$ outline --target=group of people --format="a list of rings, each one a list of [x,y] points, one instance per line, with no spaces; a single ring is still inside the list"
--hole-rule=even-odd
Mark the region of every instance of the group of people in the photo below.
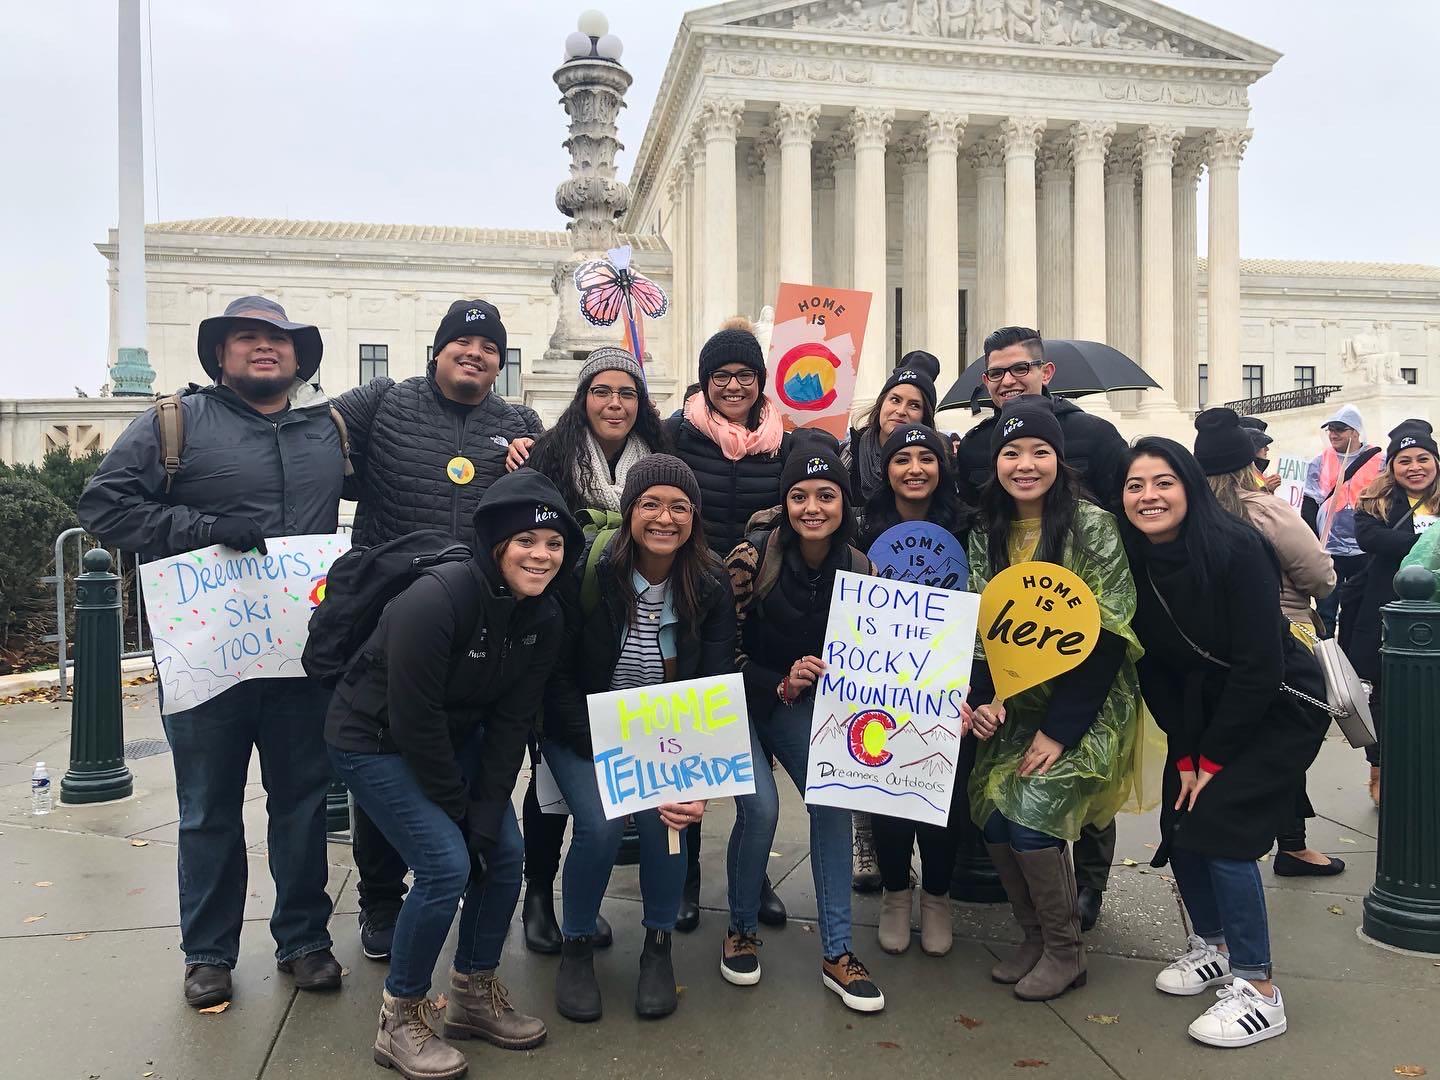
[[[699,351],[697,387],[676,414],[662,420],[637,359],[619,347],[594,350],[580,369],[575,396],[551,428],[492,389],[507,352],[502,314],[483,300],[458,300],[439,323],[427,373],[397,383],[383,377],[329,401],[318,388],[321,336],[263,297],[244,297],[198,329],[199,362],[211,381],[180,396],[184,446],[172,461],[160,409],[137,419],[117,441],[81,498],[80,521],[103,541],[158,558],[215,543],[246,551],[270,537],[335,531],[341,495],[357,501],[353,544],[373,547],[430,528],[468,546],[470,556],[428,569],[388,605],[333,693],[304,678],[248,680],[196,707],[164,715],[180,800],[179,876],[185,1000],[199,1009],[229,999],[247,883],[241,805],[252,746],[267,790],[277,966],[302,990],[337,990],[341,974],[328,929],[324,801],[332,772],[352,791],[363,952],[389,963],[373,1057],[412,1080],[460,1076],[467,1062],[450,1040],[476,1038],[520,1050],[546,1038],[545,1022],[516,1008],[496,971],[523,884],[525,941],[533,951],[556,953],[555,1011],[577,1023],[603,1016],[595,956],[615,939],[600,910],[627,822],[606,819],[595,777],[585,695],[734,672],[744,677],[756,791],[737,798],[726,854],[729,920],[716,949],[723,980],[744,987],[762,980],[760,924],[787,918],[765,872],[779,815],[778,774],[804,792],[815,693],[836,572],[874,573],[868,546],[893,524],[926,520],[967,544],[972,592],[1015,563],[1058,562],[1085,581],[1101,607],[1099,641],[1079,667],[1001,701],[978,644],[948,827],[807,804],[823,985],[856,1012],[881,1011],[886,998],[855,947],[850,895],[876,872],[883,893],[877,943],[888,954],[910,947],[918,845],[920,948],[939,957],[952,948],[949,888],[960,834],[980,829],[1023,938],[991,973],[1023,1000],[1049,1000],[1087,982],[1082,932],[1096,920],[1114,850],[1114,816],[1132,789],[1143,698],[1169,742],[1156,865],[1171,864],[1193,931],[1183,954],[1155,978],[1166,994],[1220,993],[1188,1030],[1209,1045],[1240,1047],[1285,1031],[1285,1008],[1273,979],[1259,859],[1281,840],[1276,872],[1335,872],[1334,862],[1304,848],[1304,776],[1329,724],[1312,643],[1327,624],[1311,610],[1345,572],[1325,547],[1340,538],[1376,555],[1363,590],[1341,595],[1341,629],[1366,642],[1395,565],[1437,504],[1436,445],[1421,421],[1398,428],[1382,465],[1341,440],[1315,470],[1320,538],[1266,488],[1258,432],[1226,408],[1201,413],[1193,449],[1157,436],[1128,445],[1110,424],[1047,394],[1054,368],[1036,331],[1006,326],[986,338],[984,382],[996,412],[956,442],[935,428],[937,360],[923,351],[905,355],[844,445],[820,431],[787,432],[765,396],[766,358],[747,324],[726,324]],[[633,1008],[650,1019],[676,1011],[672,934],[698,925],[700,800],[636,812],[643,937]],[[561,863],[566,818],[542,813],[532,782],[519,826],[511,796],[527,756],[552,774],[568,806],[573,837]],[[459,936],[443,1007],[430,997],[433,972],[458,910]]]

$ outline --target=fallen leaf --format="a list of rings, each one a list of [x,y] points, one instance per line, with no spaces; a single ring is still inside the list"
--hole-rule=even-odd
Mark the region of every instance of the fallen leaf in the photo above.
[[[1143,875],[1148,875],[1153,872],[1148,868],[1141,867],[1137,871],[1137,873]]]
[[[87,932],[83,932],[64,936],[64,940],[69,941],[77,941],[87,939],[90,933]]]
[[[889,1049],[901,1049],[900,1044],[892,1041],[884,1040],[886,1041],[877,1041],[875,1045],[880,1048]]]
[[[1334,915],[1345,915],[1344,909],[1337,905],[1332,905],[1327,908],[1328,912]]]
[[[227,1000],[216,1005],[198,1010],[202,1014],[214,1015],[222,1013],[230,1007],[231,1002]]]
[[[1355,845],[1358,843],[1355,839],[1347,837],[1342,836],[1338,838],[1340,842],[1348,844]]]
[[[1405,1077],[1419,1077],[1427,1075],[1427,1070],[1424,1066],[1410,1064],[1396,1066],[1393,1071],[1397,1075]]]
[[[962,1025],[968,1030],[973,1030],[983,1024],[981,1020],[961,1014],[954,1017],[954,1022]]]
[[[1118,1015],[1110,1014],[1088,1014],[1085,1019],[1089,1022],[1102,1025],[1114,1025],[1119,1023],[1119,1019]]]
[[[677,997],[682,996],[685,992],[687,988],[685,985],[681,985],[677,984],[676,989]]]
[[[1140,864],[1135,860],[1127,857],[1127,858],[1122,859],[1122,865],[1129,867],[1135,867]]]
[[[23,924],[31,924],[43,920],[48,913],[43,913],[41,914],[28,916],[23,919]]]
[[[341,967],[341,977],[348,976],[351,970],[345,967]]]
[[[154,1070],[142,1073],[142,1078],[146,1078],[151,1077],[155,1075]]]
[[[130,840],[130,846],[135,847],[143,847],[149,845],[149,841],[139,838]]]
[[[1153,843],[1145,843],[1143,846],[1148,849],[1153,850],[1157,849],[1157,845]]]
[[[127,896],[136,896],[145,893],[145,887],[137,887],[127,891]]]
[[[46,881],[40,881],[34,883],[35,887],[40,888],[47,888],[52,886],[54,882]]]
[[[802,923],[801,927],[803,931],[811,934],[815,933],[815,929],[813,925],[806,923]]]
[[[1049,1062],[1041,1059],[1019,1059],[1014,1062],[1013,1067],[1020,1068],[1045,1067],[1049,1065]]]
[[[781,853],[773,850],[769,851],[769,857],[774,858],[781,857]]]

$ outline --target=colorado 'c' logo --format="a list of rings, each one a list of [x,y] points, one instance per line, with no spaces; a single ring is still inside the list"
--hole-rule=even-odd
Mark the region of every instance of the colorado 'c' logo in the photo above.
[[[832,351],[821,342],[803,342],[794,346],[784,354],[777,365],[775,374],[776,394],[786,407],[799,411],[822,411],[830,407],[836,399],[836,371],[842,364]]]
[[[886,711],[875,709],[858,713],[850,719],[847,740],[849,753],[858,763],[873,767],[885,766],[894,756],[886,748],[888,734],[897,728],[896,721]]]

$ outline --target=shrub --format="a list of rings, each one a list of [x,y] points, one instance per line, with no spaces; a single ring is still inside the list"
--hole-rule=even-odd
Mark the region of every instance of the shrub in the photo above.
[[[44,632],[54,631],[53,593],[39,582],[40,577],[52,571],[54,538],[62,531],[76,525],[74,510],[37,479],[8,468],[0,477],[0,653],[22,655],[34,650]]]

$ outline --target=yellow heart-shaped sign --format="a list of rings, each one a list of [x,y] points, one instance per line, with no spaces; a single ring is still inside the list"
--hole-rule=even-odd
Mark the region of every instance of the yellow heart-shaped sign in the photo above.
[[[998,698],[1003,700],[1075,668],[1094,650],[1100,629],[1100,610],[1093,592],[1078,575],[1060,565],[1046,562],[1027,562],[1007,568],[989,582],[980,598],[979,627],[981,642]]]

